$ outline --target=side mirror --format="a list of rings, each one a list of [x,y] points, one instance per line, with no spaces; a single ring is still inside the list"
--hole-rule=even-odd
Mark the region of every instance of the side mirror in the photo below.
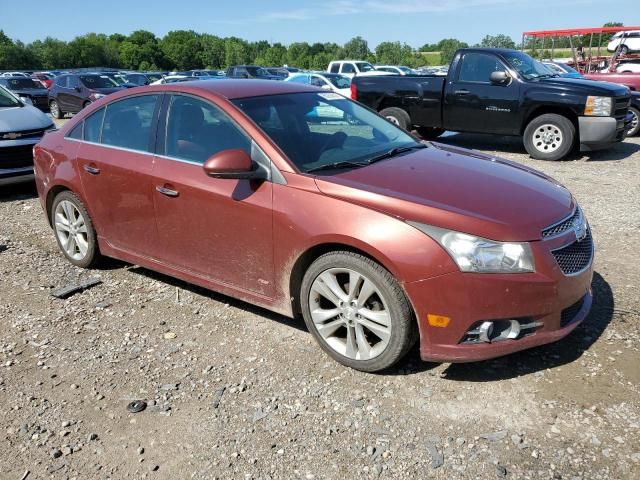
[[[510,80],[510,76],[504,71],[493,71],[490,76],[490,80],[492,84],[507,84]]]
[[[212,156],[204,163],[203,168],[206,174],[210,177],[228,179],[256,179],[265,178],[260,169],[254,168],[254,164],[250,156],[245,150],[237,149],[229,149],[217,153]]]

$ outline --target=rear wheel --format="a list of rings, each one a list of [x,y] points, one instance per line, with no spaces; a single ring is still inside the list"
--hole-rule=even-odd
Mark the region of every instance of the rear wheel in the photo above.
[[[428,127],[416,127],[416,131],[423,139],[428,140],[437,138],[445,132],[445,130],[440,128]]]
[[[300,295],[302,311],[306,325],[325,352],[340,363],[358,370],[373,372],[390,367],[406,354],[417,338],[417,325],[408,302],[401,287],[389,272],[371,259],[352,252],[331,252],[320,257],[312,263],[303,278]]]
[[[623,55],[627,55],[629,53],[629,49],[627,45],[622,45],[619,50],[620,54]]]
[[[524,133],[524,144],[527,151],[532,158],[543,160],[559,160],[567,156],[573,148],[575,139],[575,127],[569,119],[561,115],[555,114],[543,114],[533,119],[527,126]]]
[[[405,130],[408,130],[410,123],[410,117],[405,111],[400,108],[394,107],[389,107],[379,112],[380,114],[392,123],[396,125]]]
[[[627,132],[627,136],[633,136],[639,133],[640,129],[640,111],[635,107],[629,107],[629,111],[632,115],[632,119],[631,123],[630,128]]]
[[[64,115],[64,113],[60,108],[56,100],[52,100],[50,103],[50,112],[53,117],[57,119],[62,119]]]
[[[60,249],[69,262],[79,267],[86,268],[93,264],[100,257],[96,237],[96,233],[86,208],[76,194],[70,191],[63,191],[56,196],[52,204],[50,216],[58,245]]]

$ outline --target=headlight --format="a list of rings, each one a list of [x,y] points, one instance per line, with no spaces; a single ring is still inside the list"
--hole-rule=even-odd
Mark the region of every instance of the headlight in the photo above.
[[[462,272],[493,273],[511,273],[534,272],[534,261],[529,242],[499,242],[463,233],[414,222],[407,222],[436,241],[449,253]]]
[[[610,116],[612,113],[612,98],[608,97],[588,96],[586,101],[584,115],[589,116]]]

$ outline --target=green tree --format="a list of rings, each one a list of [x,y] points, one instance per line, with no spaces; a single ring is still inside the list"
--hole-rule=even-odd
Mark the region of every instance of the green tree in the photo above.
[[[355,60],[366,59],[371,53],[368,47],[368,42],[359,36],[350,39],[344,46],[342,53],[345,59],[353,59]]]
[[[218,69],[225,67],[225,42],[223,38],[208,34],[203,34],[201,38],[201,50],[200,55],[202,64],[205,68]]]
[[[160,47],[166,58],[168,68],[175,68],[182,70],[198,68],[202,68],[201,48],[200,35],[193,31],[177,30],[167,33],[160,42]]]
[[[515,49],[516,45],[512,38],[507,35],[502,34],[498,34],[494,36],[490,35],[486,35],[480,43],[480,47],[487,48],[502,48]]]
[[[468,48],[468,44],[457,39],[452,38],[441,40],[438,44],[438,51],[440,51],[440,60],[442,64],[446,64],[450,63],[454,55],[456,50],[462,48]]]
[[[413,50],[409,45],[401,43],[397,41],[395,42],[382,42],[377,46],[375,51],[377,63],[385,64],[398,65],[412,63],[413,59]]]

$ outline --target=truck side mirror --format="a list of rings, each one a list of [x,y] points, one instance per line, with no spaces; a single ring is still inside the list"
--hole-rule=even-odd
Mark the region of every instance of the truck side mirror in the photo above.
[[[510,78],[506,71],[495,71],[490,74],[490,80],[492,84],[508,84],[510,80]]]

